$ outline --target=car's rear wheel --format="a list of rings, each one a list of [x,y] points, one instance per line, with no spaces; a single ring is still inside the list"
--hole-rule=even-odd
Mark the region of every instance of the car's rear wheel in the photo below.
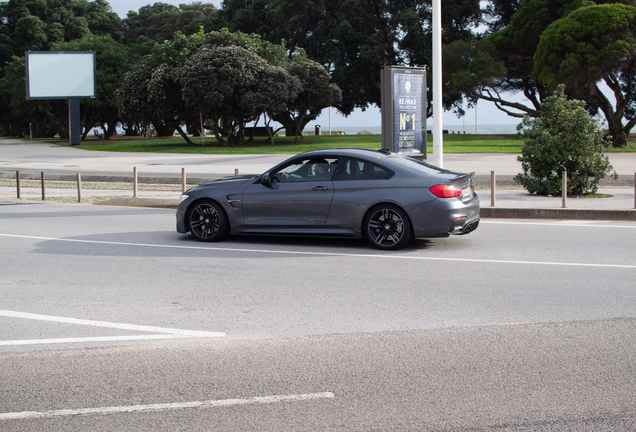
[[[201,200],[194,203],[194,205],[189,209],[187,218],[192,236],[201,241],[211,242],[223,239],[229,231],[229,225],[227,217],[223,209],[215,202],[211,200]]]
[[[390,204],[384,204],[373,208],[366,214],[363,224],[367,240],[377,248],[387,250],[397,249],[402,247],[410,241],[412,237],[412,231],[410,221],[404,211],[398,207]]]

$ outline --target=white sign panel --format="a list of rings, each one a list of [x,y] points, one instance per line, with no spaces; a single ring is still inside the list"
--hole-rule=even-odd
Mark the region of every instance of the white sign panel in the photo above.
[[[58,99],[81,98],[94,98],[96,94],[95,63],[95,52],[25,52],[26,63],[27,99]]]

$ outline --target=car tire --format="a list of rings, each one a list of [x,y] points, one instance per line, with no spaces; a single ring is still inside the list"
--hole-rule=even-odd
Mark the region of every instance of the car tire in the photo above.
[[[384,250],[393,250],[401,248],[411,240],[412,236],[412,230],[410,220],[404,211],[398,207],[390,204],[383,204],[372,208],[366,215],[363,222],[363,230],[366,238],[374,247]]]
[[[229,225],[227,217],[224,211],[220,205],[212,200],[204,199],[195,202],[189,209],[187,215],[187,219],[191,234],[195,238],[200,241],[213,242],[223,239],[229,233]]]

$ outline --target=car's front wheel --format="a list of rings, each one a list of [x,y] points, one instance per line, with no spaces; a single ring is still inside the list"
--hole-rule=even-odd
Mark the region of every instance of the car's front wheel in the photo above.
[[[377,248],[387,250],[397,249],[402,247],[410,241],[412,237],[412,231],[409,219],[405,212],[396,206],[388,204],[383,204],[370,210],[365,217],[363,224],[367,240]]]
[[[223,209],[215,202],[211,200],[202,200],[197,202],[189,209],[187,218],[192,236],[198,240],[207,242],[218,241],[225,237],[229,231],[229,225],[227,217]]]

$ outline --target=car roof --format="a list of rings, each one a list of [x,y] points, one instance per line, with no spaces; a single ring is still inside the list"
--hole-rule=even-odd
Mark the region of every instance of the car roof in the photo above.
[[[389,150],[383,149],[380,150],[364,148],[332,148],[326,149],[314,150],[300,154],[297,156],[322,157],[329,155],[348,156],[352,157],[361,156],[379,159],[380,158],[385,158],[393,154]]]
[[[352,148],[332,148],[330,149],[325,149],[315,150],[299,154],[297,156],[318,158],[319,157],[323,158],[331,156],[364,157],[367,159],[373,160],[384,163],[388,168],[397,169],[396,164],[397,160],[409,159],[409,158],[386,149]],[[461,173],[438,167],[424,161],[412,161],[415,163],[426,166],[431,169],[441,173],[456,174],[463,174]]]

